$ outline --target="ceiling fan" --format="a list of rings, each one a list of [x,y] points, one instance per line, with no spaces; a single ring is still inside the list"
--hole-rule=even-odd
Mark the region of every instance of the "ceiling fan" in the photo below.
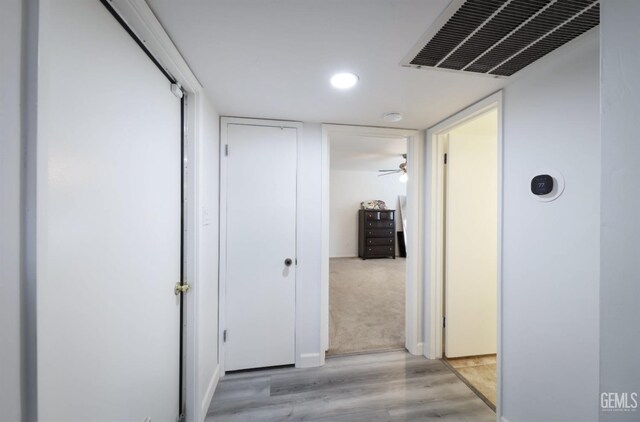
[[[406,182],[408,180],[407,169],[407,154],[403,154],[402,157],[403,157],[405,161],[397,166],[400,168],[396,169],[378,170],[378,171],[382,173],[377,176],[383,176],[400,173],[400,179],[398,179],[402,182]]]

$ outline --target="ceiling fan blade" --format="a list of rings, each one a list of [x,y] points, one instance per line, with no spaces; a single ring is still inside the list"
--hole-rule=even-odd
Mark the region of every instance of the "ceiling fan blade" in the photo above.
[[[384,170],[377,170],[380,172],[395,172],[400,170],[397,169],[388,169]]]
[[[383,176],[395,174],[399,173],[401,171],[391,171],[393,172],[389,172],[383,173],[378,175],[378,177]]]

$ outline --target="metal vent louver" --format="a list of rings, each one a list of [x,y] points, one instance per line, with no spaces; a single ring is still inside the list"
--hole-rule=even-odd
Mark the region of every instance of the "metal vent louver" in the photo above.
[[[424,66],[442,69],[486,74],[506,77],[510,76],[559,47],[599,24],[599,0],[454,0],[447,10],[403,61],[403,65],[420,67]]]

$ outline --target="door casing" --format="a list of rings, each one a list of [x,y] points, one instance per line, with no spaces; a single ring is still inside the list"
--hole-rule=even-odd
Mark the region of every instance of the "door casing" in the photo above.
[[[428,170],[425,176],[425,190],[426,250],[424,255],[426,259],[425,287],[424,291],[425,315],[425,341],[424,356],[430,359],[442,359],[443,341],[443,241],[444,232],[443,215],[443,174],[444,170],[443,159],[443,136],[453,128],[493,108],[497,108],[498,113],[497,168],[498,205],[497,244],[497,360],[496,370],[497,382],[496,388],[497,398],[496,408],[497,420],[501,418],[501,385],[502,327],[502,262],[503,186],[503,92],[498,91],[446,119],[427,130],[426,141],[426,161]]]
[[[329,243],[330,229],[329,225],[330,203],[330,136],[345,135],[395,139],[402,137],[407,138],[407,171],[408,175],[407,192],[407,223],[410,232],[406,234],[407,250],[412,252],[407,254],[406,262],[405,315],[405,348],[414,355],[423,355],[423,310],[422,292],[424,270],[423,265],[424,237],[423,214],[424,140],[422,131],[410,129],[322,124],[322,205],[321,294],[320,301],[321,321],[321,362],[324,363],[326,351],[329,345]]]

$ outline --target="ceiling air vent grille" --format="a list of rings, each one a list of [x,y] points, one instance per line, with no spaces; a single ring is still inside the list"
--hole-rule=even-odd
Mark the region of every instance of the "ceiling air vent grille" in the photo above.
[[[599,24],[599,0],[455,0],[436,23],[403,61],[404,65],[420,67],[424,66],[442,69],[486,74],[505,77],[510,76],[557,48]]]

